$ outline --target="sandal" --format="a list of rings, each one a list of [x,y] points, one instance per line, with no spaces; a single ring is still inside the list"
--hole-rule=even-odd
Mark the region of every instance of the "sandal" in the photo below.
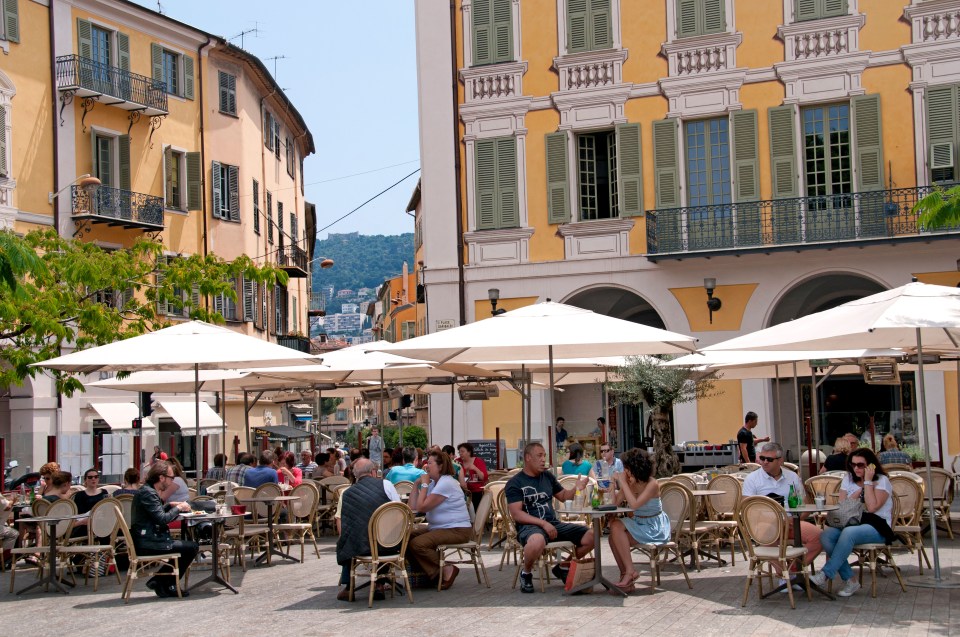
[[[35,567],[40,567],[41,565],[40,558],[35,555],[28,555],[22,559],[27,565]]]

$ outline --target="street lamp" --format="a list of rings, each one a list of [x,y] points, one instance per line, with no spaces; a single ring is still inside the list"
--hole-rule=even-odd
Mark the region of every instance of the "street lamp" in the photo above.
[[[498,302],[500,298],[500,290],[496,288],[492,288],[488,290],[488,298],[490,302],[491,306],[491,316],[497,316],[506,313],[506,310],[501,308],[499,310],[497,307]]]
[[[714,296],[714,292],[717,284],[715,278],[704,278],[704,285],[707,295],[707,305],[709,313],[709,320],[712,325],[712,317],[713,313],[720,310],[722,306],[722,300]]]

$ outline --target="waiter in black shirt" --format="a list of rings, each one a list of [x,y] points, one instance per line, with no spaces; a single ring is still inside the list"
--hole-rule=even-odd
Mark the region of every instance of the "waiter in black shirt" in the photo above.
[[[745,463],[756,463],[755,444],[762,442],[768,442],[772,439],[769,436],[761,438],[755,437],[752,431],[758,425],[758,417],[756,413],[752,411],[748,411],[745,416],[745,425],[737,432],[737,439],[740,455],[740,462]]]

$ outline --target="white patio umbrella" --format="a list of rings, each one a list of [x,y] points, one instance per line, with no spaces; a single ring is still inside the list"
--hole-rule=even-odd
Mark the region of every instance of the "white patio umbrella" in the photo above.
[[[547,361],[551,396],[550,423],[554,421],[555,405],[553,361],[557,359],[656,354],[687,353],[694,350],[696,338],[611,317],[568,305],[548,301],[525,307],[461,326],[388,345],[367,348],[440,363],[469,363],[485,366],[486,362],[507,361]],[[552,439],[549,443],[552,458]]]
[[[317,357],[201,321],[189,321],[139,336],[76,352],[34,364],[34,366],[71,372],[167,370],[194,370],[195,428],[199,439],[200,408],[199,401],[200,383],[199,374],[201,370],[231,369],[279,365],[316,365]],[[201,468],[201,446],[196,444],[196,456],[198,479]]]
[[[851,348],[868,348],[875,347],[898,348],[918,353],[918,384],[924,447],[927,457],[927,482],[932,483],[929,460],[930,454],[929,430],[926,408],[923,351],[960,352],[960,289],[914,282],[897,288],[879,293],[820,312],[704,348],[708,352],[727,350],[808,350],[838,347]],[[908,580],[915,585],[941,588],[960,587],[960,582],[942,576],[939,562],[937,532],[934,528],[932,539],[934,562],[934,577],[913,577]],[[928,492],[928,504],[931,523],[935,525],[933,494]]]

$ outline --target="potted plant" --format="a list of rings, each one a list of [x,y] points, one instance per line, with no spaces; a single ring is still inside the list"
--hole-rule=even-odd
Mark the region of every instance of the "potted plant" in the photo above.
[[[910,456],[912,465],[915,468],[924,467],[928,456],[920,445],[903,445],[901,448],[902,451]],[[931,466],[935,466],[942,467],[942,461],[930,461]]]

